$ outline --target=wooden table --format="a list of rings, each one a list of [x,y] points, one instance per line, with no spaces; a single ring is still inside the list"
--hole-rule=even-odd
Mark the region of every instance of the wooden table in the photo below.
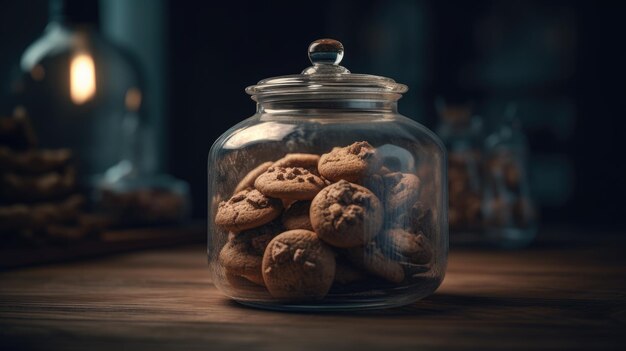
[[[626,255],[624,240],[607,237],[600,242],[554,243],[540,244],[523,251],[451,250],[447,279],[436,294],[411,306],[385,311],[343,314],[339,313],[313,314],[283,313],[249,309],[226,299],[211,285],[203,246],[193,246],[123,254],[105,258],[0,272],[0,350],[38,349],[123,350],[200,349],[329,350],[340,349],[363,350],[376,349],[409,350],[450,349],[466,350],[587,349],[617,349],[626,345]]]

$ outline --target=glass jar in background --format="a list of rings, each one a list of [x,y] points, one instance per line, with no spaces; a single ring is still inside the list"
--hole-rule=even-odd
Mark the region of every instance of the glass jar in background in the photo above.
[[[456,104],[445,102],[443,98],[437,98],[436,106],[440,119],[440,124],[437,131],[448,151],[448,172],[449,210],[448,214],[450,230],[450,239],[452,244],[471,244],[480,242],[483,228],[482,206],[483,168],[482,169],[484,135],[482,127],[482,118],[473,115],[470,103]]]
[[[94,176],[100,176],[119,161],[123,153],[124,143],[116,142],[122,133],[121,126],[127,123],[143,109],[143,88],[138,66],[129,54],[103,37],[98,30],[98,2],[74,0],[50,0],[50,18],[42,36],[29,45],[22,56],[20,66],[21,70],[11,87],[16,104],[24,109],[32,121],[41,147],[48,148],[70,148],[75,155],[80,183],[86,185],[92,182]]]
[[[157,171],[156,135],[154,126],[147,122],[143,84],[139,66],[130,54],[101,35],[98,29],[99,16],[98,3],[78,0],[50,0],[50,20],[43,34],[25,50],[21,60],[21,73],[13,86],[16,104],[22,107],[31,119],[40,144],[44,148],[69,148],[75,158],[78,177],[76,181],[83,192],[90,195],[90,209],[105,215],[107,227],[116,228],[184,223],[190,216],[190,193],[188,183]]]
[[[266,79],[246,89],[257,104],[257,112],[231,128],[215,141],[208,156],[209,219],[208,228],[208,258],[214,284],[227,296],[241,303],[263,308],[294,310],[342,310],[392,307],[411,303],[433,293],[442,282],[446,268],[448,247],[446,156],[445,147],[431,131],[397,112],[397,101],[408,88],[388,78],[351,73],[339,64],[343,56],[343,46],[337,41],[325,39],[314,42],[309,48],[309,57],[313,65],[299,74]]]
[[[520,248],[526,246],[534,239],[537,229],[537,213],[530,195],[528,172],[528,149],[526,137],[521,129],[521,123],[515,116],[515,105],[510,104],[508,107],[504,117],[498,129],[485,140],[485,178],[483,196],[483,208],[486,239],[491,243],[504,248]]]

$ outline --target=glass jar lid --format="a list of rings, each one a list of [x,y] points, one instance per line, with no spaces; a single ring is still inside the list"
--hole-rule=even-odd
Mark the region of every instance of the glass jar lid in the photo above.
[[[406,85],[400,84],[389,78],[379,76],[363,74],[353,74],[347,69],[339,64],[344,56],[344,47],[340,42],[332,39],[319,39],[310,44],[308,51],[308,57],[313,65],[307,68],[300,74],[274,77],[262,80],[256,85],[247,87],[246,91],[256,102],[269,97],[278,98],[308,97],[331,97],[335,96],[348,97],[354,95],[368,96],[375,95],[397,95],[396,100],[408,89]]]

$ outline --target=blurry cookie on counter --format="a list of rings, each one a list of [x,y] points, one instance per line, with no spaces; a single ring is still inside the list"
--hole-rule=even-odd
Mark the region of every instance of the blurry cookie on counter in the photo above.
[[[77,180],[72,151],[65,149],[45,149],[37,148],[37,140],[29,119],[23,111],[18,110],[13,117],[0,117],[0,233],[3,237],[0,246],[5,246],[13,243],[24,244],[45,244],[49,242],[75,240],[84,238],[96,233],[103,228],[83,218],[85,216],[82,212],[86,202],[85,197],[76,193]]]
[[[179,224],[188,218],[190,210],[189,188],[186,182],[166,175],[159,176],[130,178],[111,183],[103,182],[98,187],[96,205],[100,213],[109,217],[112,227],[116,228],[172,224]]]

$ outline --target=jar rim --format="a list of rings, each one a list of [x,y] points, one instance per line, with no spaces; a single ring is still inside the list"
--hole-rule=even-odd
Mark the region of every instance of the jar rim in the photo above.
[[[404,93],[409,89],[406,85],[398,83],[389,78],[372,75],[344,73],[342,74],[331,74],[291,75],[275,77],[262,80],[257,84],[246,88],[245,90],[249,95],[256,96],[278,95],[287,94],[291,95],[296,94],[361,93]]]

